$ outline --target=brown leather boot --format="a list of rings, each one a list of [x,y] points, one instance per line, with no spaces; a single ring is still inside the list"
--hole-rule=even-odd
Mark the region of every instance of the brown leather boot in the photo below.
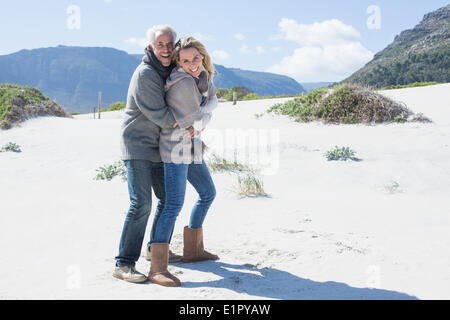
[[[181,286],[181,283],[179,279],[170,273],[167,269],[168,265],[169,249],[169,243],[153,243],[151,246],[151,267],[150,272],[148,278],[151,282],[164,286],[169,287],[174,287]]]
[[[220,258],[216,255],[204,250],[203,237],[203,229],[201,228],[193,229],[186,227],[184,229],[184,245],[182,261],[185,262],[192,262],[210,260],[216,260]]]

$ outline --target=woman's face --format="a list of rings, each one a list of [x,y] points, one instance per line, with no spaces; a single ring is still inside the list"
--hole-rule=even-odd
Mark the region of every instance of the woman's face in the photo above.
[[[184,49],[180,50],[180,58],[179,63],[181,67],[182,67],[184,71],[194,77],[198,77],[202,71],[203,57],[200,53],[196,48],[186,48],[188,49]]]

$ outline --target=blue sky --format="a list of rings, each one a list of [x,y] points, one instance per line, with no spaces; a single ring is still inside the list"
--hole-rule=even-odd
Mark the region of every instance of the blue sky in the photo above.
[[[226,66],[258,71],[268,71],[288,75],[300,82],[323,81],[338,81],[348,76],[369,61],[375,53],[387,46],[397,34],[418,24],[425,14],[448,4],[448,0],[409,1],[403,0],[388,1],[384,0],[343,0],[339,1],[323,0],[306,1],[290,0],[263,1],[259,0],[195,1],[108,0],[44,0],[36,1],[26,0],[2,1],[0,16],[0,28],[1,36],[0,55],[9,54],[20,50],[61,45],[113,47],[131,53],[142,53],[146,30],[155,24],[169,24],[175,27],[180,36],[193,35],[204,42],[215,63]]]

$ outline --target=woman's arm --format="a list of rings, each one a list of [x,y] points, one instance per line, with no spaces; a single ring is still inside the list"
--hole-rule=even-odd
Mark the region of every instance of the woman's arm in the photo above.
[[[184,129],[193,126],[194,122],[202,120],[203,114],[200,106],[201,102],[199,95],[194,93],[197,91],[195,80],[191,77],[185,77],[171,87],[166,94],[166,100],[171,109],[176,121],[178,122],[180,128]]]
[[[202,109],[203,115],[201,120],[194,122],[193,127],[195,130],[200,131],[206,128],[206,127],[209,123],[211,121],[212,115],[212,111],[216,109],[218,105],[218,100],[217,96],[213,96],[212,98],[208,100],[207,104],[205,106],[201,107]]]
[[[216,95],[212,96],[214,97],[208,99],[207,103],[202,107],[203,113],[210,113],[216,109],[218,105],[218,99]]]
[[[196,122],[195,122],[193,126],[196,131],[200,131],[204,130],[211,120],[212,116],[212,112],[217,108],[218,104],[217,91],[213,82],[209,81],[208,99],[207,104],[200,108],[202,108],[203,116],[201,120]]]

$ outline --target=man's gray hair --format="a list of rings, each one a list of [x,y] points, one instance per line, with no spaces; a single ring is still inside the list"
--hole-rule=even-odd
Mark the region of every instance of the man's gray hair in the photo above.
[[[169,25],[156,25],[158,26],[154,26],[147,31],[147,37],[148,43],[154,46],[155,44],[156,39],[156,35],[159,33],[163,33],[167,32],[172,34],[173,40],[175,42],[177,38],[177,34],[173,27]]]

